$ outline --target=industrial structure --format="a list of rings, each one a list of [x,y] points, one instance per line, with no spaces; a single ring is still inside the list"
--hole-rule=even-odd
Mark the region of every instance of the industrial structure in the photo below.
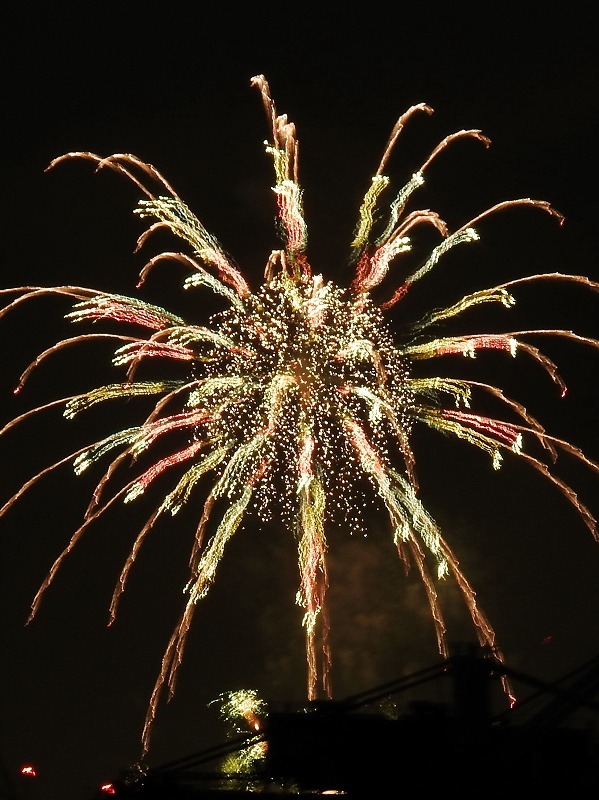
[[[594,699],[599,690],[599,656],[551,685],[512,670],[485,650],[467,645],[446,661],[344,700],[317,702],[268,710],[258,729],[212,748],[147,771],[129,770],[97,796],[106,800],[107,792],[117,800],[246,800],[253,793],[267,793],[281,800],[313,800],[315,796],[334,794],[353,800],[373,800],[399,796],[408,787],[456,792],[462,798],[503,798],[523,791],[580,798],[599,789],[599,742],[594,724],[599,705]],[[411,701],[400,714],[396,700],[409,690],[439,681],[450,681],[452,702]],[[531,691],[525,700],[499,713],[493,712],[493,692],[506,680],[527,685]],[[222,768],[232,754],[245,752],[262,742],[261,756],[237,773]]]

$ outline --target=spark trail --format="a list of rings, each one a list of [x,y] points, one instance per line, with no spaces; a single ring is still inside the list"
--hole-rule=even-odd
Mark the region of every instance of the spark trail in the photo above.
[[[41,353],[22,373],[18,391],[41,361],[74,344],[102,338],[115,343],[113,364],[123,372],[116,382],[34,408],[6,424],[3,433],[34,415],[62,404],[67,419],[114,398],[156,398],[152,412],[138,424],[86,445],[33,476],[0,510],[3,515],[37,481],[70,461],[77,474],[106,462],[82,522],[52,566],[32,603],[32,618],[62,563],[83,535],[116,502],[132,503],[166,476],[172,484],[140,531],[115,586],[110,612],[113,620],[132,567],[148,534],[163,516],[176,514],[194,494],[204,497],[191,551],[185,603],[167,646],[149,704],[142,738],[145,753],[163,689],[172,695],[195,608],[210,590],[227,545],[249,515],[278,519],[287,526],[297,547],[299,575],[297,601],[303,612],[306,645],[308,698],[331,694],[326,529],[331,525],[359,526],[364,484],[385,510],[391,539],[402,562],[420,574],[433,620],[440,654],[447,657],[446,627],[436,588],[439,579],[451,577],[460,589],[481,645],[490,646],[501,659],[491,624],[477,604],[474,591],[439,528],[419,499],[411,432],[416,425],[424,425],[467,442],[487,454],[493,467],[498,469],[506,452],[517,455],[554,484],[598,539],[595,519],[573,489],[553,472],[560,450],[597,472],[599,467],[573,445],[549,435],[538,420],[498,387],[483,382],[417,374],[420,361],[478,355],[489,350],[530,357],[564,391],[556,366],[528,340],[537,336],[557,336],[598,349],[599,342],[559,329],[436,337],[433,329],[481,304],[514,305],[514,290],[525,283],[548,281],[579,284],[597,292],[599,285],[583,276],[557,273],[538,274],[470,293],[453,305],[427,313],[400,343],[392,335],[386,317],[418,281],[428,276],[448,251],[478,240],[480,223],[509,207],[528,206],[561,220],[561,215],[545,201],[523,198],[499,202],[454,231],[431,209],[408,210],[429,166],[454,140],[469,138],[488,146],[489,140],[478,130],[463,130],[446,137],[393,197],[382,225],[378,208],[392,181],[384,173],[393,147],[412,115],[433,112],[425,103],[413,106],[398,119],[361,207],[351,248],[352,271],[345,289],[314,273],[307,256],[307,231],[298,176],[298,147],[294,125],[277,112],[264,76],[251,80],[261,94],[272,135],[265,148],[273,160],[278,223],[284,245],[267,259],[263,284],[256,290],[155,167],[127,153],[104,157],[88,152],[71,152],[54,160],[49,168],[73,159],[88,159],[99,169],[110,169],[132,181],[143,195],[135,212],[149,224],[137,242],[140,248],[159,230],[168,230],[187,250],[159,253],[140,272],[139,289],[156,265],[173,260],[188,269],[183,288],[216,292],[223,308],[203,327],[142,300],[77,286],[23,286],[0,291],[7,300],[0,316],[35,298],[64,295],[76,301],[66,317],[76,324],[93,323],[95,330],[63,340]],[[411,252],[413,230],[430,225],[439,242],[416,268],[403,268],[401,259]],[[137,378],[149,362],[170,362],[180,368],[181,378],[165,380]],[[501,402],[506,418],[492,418],[470,410],[471,403],[487,395]],[[125,466],[134,472],[114,490],[113,479]],[[97,332],[98,325],[116,325],[127,333]],[[150,466],[140,466],[141,456],[150,457]]]

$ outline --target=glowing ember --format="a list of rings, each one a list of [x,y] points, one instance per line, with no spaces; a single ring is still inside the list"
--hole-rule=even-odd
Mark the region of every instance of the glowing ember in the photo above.
[[[26,765],[21,768],[21,774],[25,776],[32,777],[37,777],[37,773],[34,767],[30,765]]]

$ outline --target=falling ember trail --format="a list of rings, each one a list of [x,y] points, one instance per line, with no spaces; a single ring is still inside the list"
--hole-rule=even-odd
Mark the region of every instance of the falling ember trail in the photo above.
[[[357,529],[367,527],[361,511],[364,482],[370,485],[373,500],[385,510],[392,547],[407,567],[414,566],[422,581],[441,655],[447,655],[446,626],[436,587],[441,579],[455,580],[481,645],[492,648],[501,660],[493,631],[441,530],[420,501],[411,432],[421,424],[469,443],[487,455],[491,466],[499,469],[507,452],[540,472],[558,489],[597,540],[596,520],[574,490],[555,472],[559,453],[577,460],[597,474],[599,467],[572,444],[549,435],[525,407],[489,383],[418,374],[422,362],[474,358],[495,350],[505,358],[528,357],[565,392],[556,365],[528,340],[532,337],[556,337],[597,350],[599,342],[559,328],[437,336],[434,331],[442,322],[444,330],[471,308],[487,303],[512,308],[519,285],[547,281],[599,290],[598,284],[583,276],[557,273],[537,274],[466,294],[460,301],[424,315],[400,340],[393,336],[385,316],[399,304],[409,304],[413,284],[430,276],[448,251],[477,242],[490,216],[514,207],[531,207],[561,221],[561,215],[545,201],[523,198],[501,201],[452,231],[436,212],[411,207],[429,167],[458,138],[490,145],[480,130],[463,130],[446,136],[399,189],[391,190],[392,178],[385,173],[391,152],[416,112],[433,113],[424,103],[414,106],[400,116],[363,200],[350,249],[352,265],[346,288],[325,280],[309,263],[295,125],[277,112],[265,77],[251,79],[262,98],[271,130],[266,149],[274,164],[276,205],[282,245],[268,256],[262,285],[253,289],[219,243],[154,167],[127,153],[104,157],[88,152],[70,152],[54,160],[49,166],[81,158],[132,180],[143,196],[135,212],[149,223],[136,244],[145,248],[155,231],[170,231],[187,252],[169,251],[152,256],[140,272],[138,289],[158,265],[173,260],[188,271],[184,289],[214,291],[223,309],[213,314],[207,325],[197,325],[143,300],[76,286],[24,286],[0,290],[5,302],[0,318],[34,298],[69,297],[75,304],[66,316],[73,324],[94,326],[92,330],[61,341],[41,353],[22,373],[17,392],[40,363],[69,346],[101,339],[116,344],[112,362],[120,374],[118,381],[32,408],[4,426],[2,434],[37,413],[62,405],[67,420],[100,403],[121,399],[156,398],[153,410],[137,424],[85,445],[34,475],[0,510],[2,516],[42,477],[71,461],[76,474],[105,463],[82,523],[52,566],[33,602],[32,617],[61,564],[82,536],[117,500],[130,503],[159,485],[168,487],[138,534],[116,584],[110,611],[113,620],[130,571],[147,536],[167,512],[174,516],[195,494],[205,498],[191,551],[183,608],[168,643],[151,697],[142,737],[145,754],[163,689],[173,694],[195,608],[210,590],[228,543],[250,515],[280,519],[295,540],[298,559],[297,603],[302,612],[306,643],[308,697],[332,696],[328,609],[327,530],[336,525]],[[414,267],[414,230],[428,225],[439,242]],[[492,418],[469,408],[486,395],[498,401],[507,418]],[[142,377],[148,364],[165,363],[181,377],[159,380]],[[378,210],[389,191],[393,192],[385,214]],[[117,479],[126,465],[133,472],[119,484]]]

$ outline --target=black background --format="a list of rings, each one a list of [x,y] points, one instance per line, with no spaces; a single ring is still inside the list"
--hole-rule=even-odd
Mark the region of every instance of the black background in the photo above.
[[[134,153],[160,170],[257,286],[275,239],[272,165],[263,148],[269,132],[252,75],[265,73],[278,107],[297,124],[312,266],[343,284],[348,280],[345,262],[358,207],[395,120],[412,103],[427,102],[436,114],[413,118],[386,169],[399,187],[444,136],[462,128],[480,128],[494,142],[489,150],[470,140],[458,141],[435,163],[418,203],[436,209],[454,229],[497,201],[518,197],[547,199],[566,216],[563,226],[535,209],[513,209],[479,225],[482,241],[450,257],[419,285],[410,306],[393,313],[393,325],[400,328],[427,308],[448,304],[471,291],[534,272],[580,273],[599,280],[596,252],[597,31],[576,3],[549,12],[544,4],[517,14],[495,4],[404,11],[396,4],[336,11],[310,4],[266,11],[263,6],[170,3],[153,10],[146,4],[2,6],[2,35],[2,286],[77,284],[131,295],[146,255],[132,253],[142,226],[132,213],[139,193],[121,177],[75,160],[44,173],[52,157],[76,150]],[[93,486],[92,477],[74,478],[66,468],[48,476],[0,520],[2,543],[2,758],[7,784],[30,797],[82,800],[138,757],[142,721],[166,642],[179,610],[195,509],[155,531],[133,574],[116,623],[107,629],[107,608],[114,582],[142,518],[131,508],[119,509],[86,535],[65,563],[32,625],[25,627],[29,604],[54,559],[76,529]],[[551,682],[597,654],[598,644],[597,544],[559,491],[514,457],[496,474],[482,453],[427,431],[414,433],[424,503],[441,524],[495,629],[508,665]],[[213,590],[198,610],[174,700],[158,712],[149,764],[159,764],[222,741],[227,732],[210,702],[230,688],[257,688],[264,697],[283,701],[303,699],[305,673],[300,611],[294,604],[297,579],[293,538],[281,528],[248,526],[229,547]],[[404,577],[385,528],[375,525],[366,540],[332,532],[330,556],[335,695],[341,698],[428,665],[438,658],[425,600],[415,575]],[[107,352],[73,348],[44,362],[18,397],[11,395],[22,370],[38,353],[73,330],[61,322],[65,301],[48,297],[29,302],[0,320],[2,355],[0,407],[3,422],[36,405],[112,379]],[[550,431],[597,457],[598,352],[586,345],[538,336],[529,340],[557,362],[569,389],[564,399],[532,359],[479,356],[472,372],[495,381],[538,416]],[[129,409],[116,408],[68,423],[54,410],[35,417],[0,439],[3,498],[8,499],[31,474],[119,424]],[[514,312],[488,311],[465,318],[462,331],[564,328],[592,337],[599,335],[597,294],[556,283],[521,289]],[[166,265],[154,273],[143,296],[193,319],[206,318],[212,302],[207,292],[182,293],[183,271]],[[566,459],[560,472],[597,514],[597,476]],[[452,589],[444,588],[452,641],[469,641],[473,637]],[[40,776],[28,784],[17,775],[24,763],[34,763]]]

